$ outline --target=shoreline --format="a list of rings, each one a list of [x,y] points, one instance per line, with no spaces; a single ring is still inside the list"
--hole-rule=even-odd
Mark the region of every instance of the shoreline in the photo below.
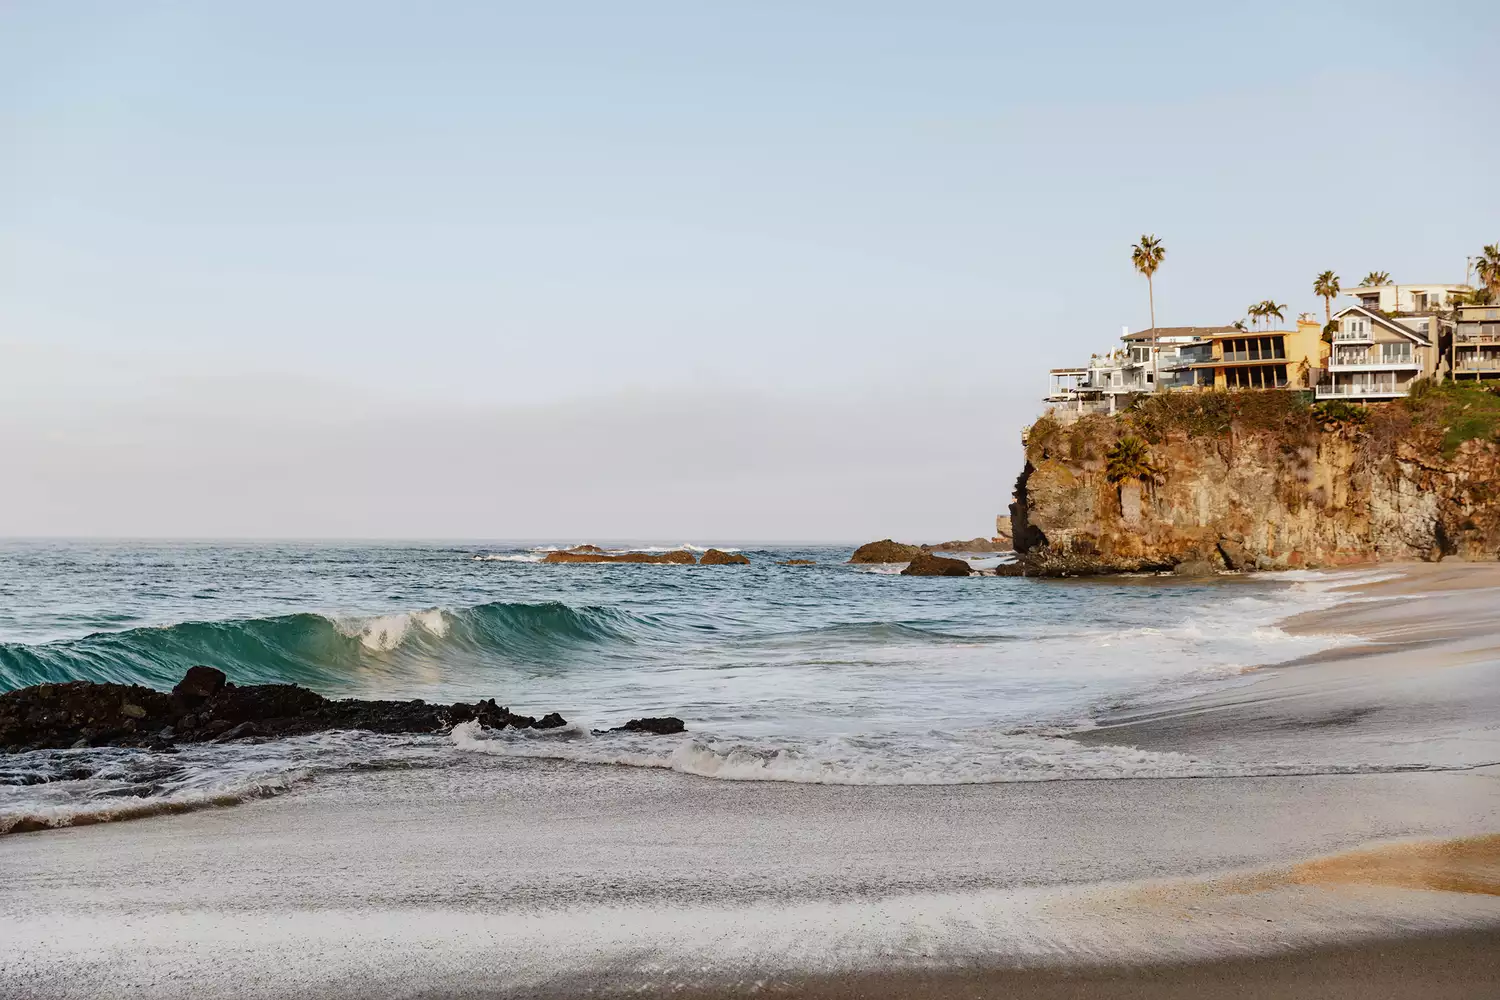
[[[1326,996],[1489,997],[1500,973],[1500,766],[1480,761],[1464,770],[887,786],[714,781],[671,771],[460,757],[444,768],[328,777],[277,796],[224,809],[0,837],[0,915],[17,931],[0,942],[0,993],[28,996],[361,997],[769,996],[842,998]],[[1287,619],[1287,626],[1362,635],[1363,643],[1257,670],[1255,683],[1124,713],[1069,738],[1185,754],[1367,751],[1390,743],[1407,755],[1436,740],[1445,756],[1476,741],[1473,718],[1500,718],[1500,686],[1487,682],[1500,648],[1500,616],[1480,613],[1500,579],[1500,567],[1438,568],[1353,584],[1355,599]]]

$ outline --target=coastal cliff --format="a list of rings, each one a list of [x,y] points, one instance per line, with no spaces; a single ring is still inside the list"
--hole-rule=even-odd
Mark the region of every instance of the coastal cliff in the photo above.
[[[1087,415],[1070,422],[1049,414],[1032,425],[1025,436],[1026,458],[1011,508],[1019,572],[1053,574],[1164,570],[1192,573],[1221,569],[1267,569],[1338,566],[1375,561],[1427,559],[1497,560],[1500,552],[1500,398],[1493,391],[1449,385],[1425,385],[1408,399],[1364,407],[1339,402],[1311,405],[1299,394],[1280,392],[1219,392],[1152,396],[1119,415]]]

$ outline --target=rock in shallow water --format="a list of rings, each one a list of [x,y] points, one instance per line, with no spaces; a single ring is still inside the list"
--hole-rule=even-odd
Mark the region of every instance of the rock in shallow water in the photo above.
[[[384,733],[437,732],[472,718],[489,728],[561,728],[567,722],[554,712],[539,719],[517,715],[490,699],[473,704],[429,705],[421,701],[329,700],[308,689],[288,684],[235,686],[214,668],[193,667],[170,695],[140,686],[83,681],[39,685],[0,694],[0,749],[9,752],[89,746],[161,747],[172,742],[226,741],[254,736],[285,737],[337,729],[361,729]]]
[[[728,553],[715,548],[710,548],[701,556],[699,561],[700,565],[748,565],[751,561],[741,553]]]
[[[658,735],[669,735],[685,732],[686,728],[682,719],[674,717],[650,717],[638,719],[632,719],[624,725],[607,731],[595,731],[596,733],[605,732],[640,732]]]
[[[875,564],[907,562],[923,552],[919,546],[894,542],[890,538],[860,546],[851,556],[849,562],[856,564]]]
[[[912,558],[910,564],[903,570],[901,575],[914,576],[970,576],[974,570],[966,561],[962,560],[939,556],[923,552]]]

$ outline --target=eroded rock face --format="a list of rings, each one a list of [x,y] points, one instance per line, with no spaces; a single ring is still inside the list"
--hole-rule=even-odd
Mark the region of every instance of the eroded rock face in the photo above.
[[[908,562],[922,552],[921,546],[898,543],[890,539],[885,539],[860,546],[851,556],[849,562],[855,564],[879,564]]]
[[[710,547],[699,559],[699,565],[750,565],[750,560],[741,553],[729,553]]]
[[[329,700],[305,688],[285,684],[238,686],[226,681],[222,672],[206,667],[193,667],[170,695],[140,686],[81,681],[39,685],[0,694],[0,751],[101,745],[167,747],[174,743],[237,739],[255,736],[284,737],[335,729],[361,729],[385,733],[434,732],[474,719],[489,728],[557,728],[567,724],[556,712],[539,719],[514,714],[491,699],[471,704],[433,705],[420,701]]]
[[[931,554],[926,552],[919,552],[900,575],[915,576],[969,576],[974,572],[966,561]]]
[[[1446,455],[1438,432],[1402,423],[1401,411],[1376,411],[1359,430],[1300,426],[1251,429],[1235,426],[1218,433],[1164,432],[1150,443],[1150,461],[1157,475],[1116,484],[1107,480],[1106,454],[1115,441],[1137,431],[1119,417],[1087,417],[1067,426],[1034,425],[1011,511],[1019,562],[1015,574],[1069,575],[1104,572],[1237,570],[1330,567],[1378,561],[1455,557],[1473,560],[1500,559],[1500,444],[1486,440],[1468,440]]]

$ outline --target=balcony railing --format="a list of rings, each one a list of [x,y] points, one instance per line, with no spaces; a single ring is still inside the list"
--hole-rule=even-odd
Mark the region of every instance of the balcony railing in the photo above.
[[[1224,351],[1221,357],[1212,359],[1216,361],[1229,362],[1260,361],[1269,363],[1286,362],[1285,356],[1267,357],[1258,352],[1240,351]]]
[[[1315,387],[1315,398],[1401,396],[1407,394],[1414,379],[1401,382],[1391,382],[1387,381],[1356,383],[1328,383],[1320,384]]]
[[[1372,333],[1368,331],[1360,332],[1351,332],[1342,330],[1334,331],[1332,339],[1335,343],[1346,342],[1370,342],[1372,338]]]
[[[1455,366],[1455,370],[1462,371],[1500,371],[1500,355],[1482,355],[1477,357],[1459,359]]]
[[[1386,354],[1369,351],[1335,351],[1331,357],[1331,365],[1342,367],[1390,368],[1395,367],[1419,367],[1419,364],[1410,352]]]
[[[1455,343],[1461,345],[1487,343],[1500,343],[1500,323],[1487,323],[1479,325],[1478,329],[1466,328],[1455,333]]]

